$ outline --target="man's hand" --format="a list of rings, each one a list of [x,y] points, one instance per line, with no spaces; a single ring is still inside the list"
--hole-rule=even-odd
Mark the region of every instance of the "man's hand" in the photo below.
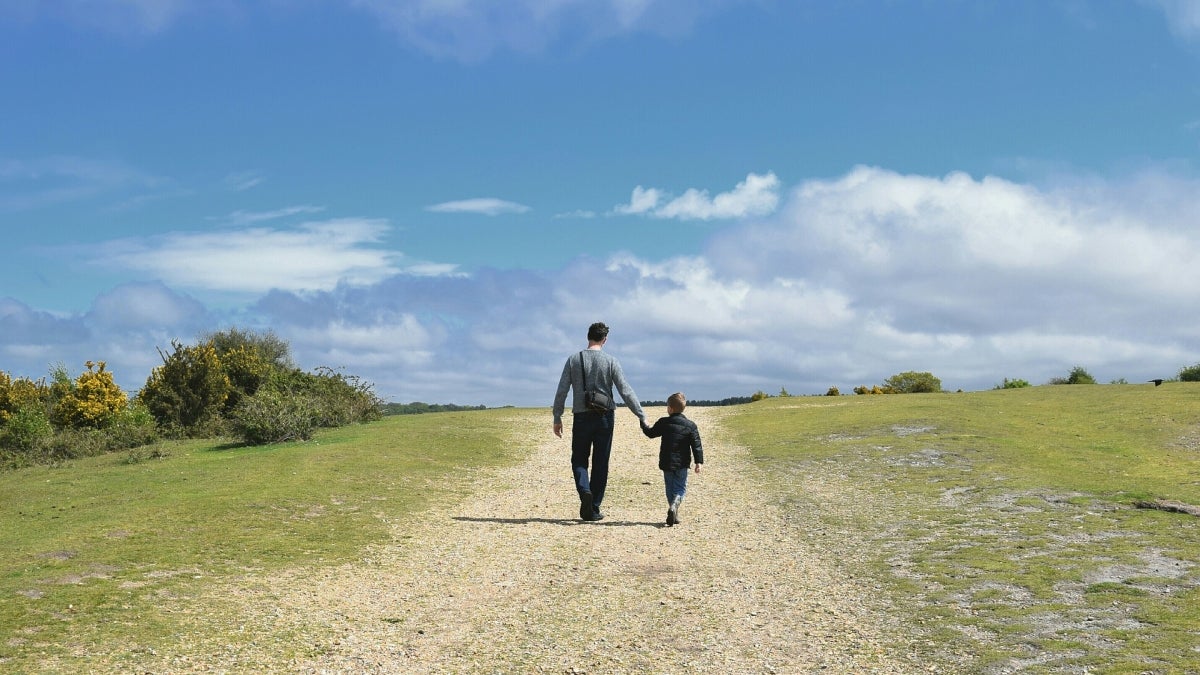
[[[562,438],[562,430],[563,426],[561,422],[553,424],[553,431],[557,437]]]
[[[695,464],[695,468],[694,473],[698,474],[701,473],[701,464],[696,463],[698,464]]]

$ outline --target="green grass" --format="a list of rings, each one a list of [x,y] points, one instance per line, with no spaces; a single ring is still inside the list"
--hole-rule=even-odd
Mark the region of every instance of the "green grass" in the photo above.
[[[1040,672],[1170,673],[1200,671],[1200,517],[1133,507],[1137,500],[1159,498],[1200,505],[1200,384],[1169,383],[1157,388],[1147,385],[1050,386],[960,394],[775,398],[729,410],[724,422],[738,442],[752,449],[751,475],[773,494],[797,533],[856,576],[873,579],[921,639],[931,664],[948,664],[948,672],[1006,672],[1021,666]],[[463,488],[461,476],[481,467],[518,461],[507,440],[515,419],[530,417],[531,411],[493,410],[386,418],[383,422],[322,432],[313,442],[248,448],[193,441],[164,444],[165,457],[125,453],[0,473],[0,671],[87,670],[89,644],[120,644],[131,668],[140,650],[178,642],[182,612],[203,613],[190,599],[245,572],[339,564],[360,559],[366,547],[387,541],[391,527]],[[281,641],[278,649],[311,649],[311,641]],[[232,630],[215,621],[211,631]]]
[[[380,422],[322,432],[312,442],[241,448],[201,441],[164,443],[165,458],[123,453],[77,460],[58,467],[33,467],[0,474],[0,670],[18,673],[36,669],[46,659],[66,661],[92,643],[154,644],[178,627],[160,601],[190,595],[204,583],[253,570],[268,570],[297,565],[332,565],[354,559],[367,545],[387,540],[389,522],[406,517],[435,500],[452,494],[470,470],[515,460],[506,440],[515,412],[496,410],[387,418]]]
[[[789,398],[772,399],[748,406],[726,419],[738,442],[750,448],[764,480],[799,526],[845,534],[822,542],[846,554],[869,550],[861,571],[882,580],[897,604],[937,643],[932,656],[969,661],[969,669],[1006,668],[1036,661],[1043,670],[1097,668],[1113,673],[1200,671],[1200,518],[1133,507],[1136,500],[1167,499],[1200,506],[1200,384],[1170,383],[1157,388],[1149,385],[1052,386],[958,394]]]

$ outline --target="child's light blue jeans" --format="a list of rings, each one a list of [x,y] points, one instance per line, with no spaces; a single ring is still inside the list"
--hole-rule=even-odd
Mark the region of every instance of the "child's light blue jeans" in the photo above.
[[[663,470],[666,496],[668,505],[676,504],[685,497],[689,469],[685,467],[677,470]]]

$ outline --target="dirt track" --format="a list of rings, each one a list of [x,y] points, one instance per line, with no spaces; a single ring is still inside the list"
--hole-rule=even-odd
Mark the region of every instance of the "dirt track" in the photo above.
[[[687,411],[704,432],[707,463],[702,474],[691,476],[680,527],[664,528],[665,499],[656,462],[657,442],[644,438],[629,411],[619,411],[605,521],[580,523],[569,468],[569,427],[561,440],[552,436],[549,413],[514,412],[513,442],[529,449],[527,459],[516,466],[480,476],[459,502],[435,507],[415,521],[394,526],[392,541],[358,562],[318,572],[303,571],[249,580],[222,593],[233,598],[249,641],[236,645],[202,645],[162,664],[169,670],[333,673],[534,672],[571,673],[893,673],[928,672],[885,637],[904,632],[869,582],[850,578],[825,554],[780,517],[778,502],[756,490],[745,451],[729,443],[720,427],[720,409],[692,408]],[[304,644],[302,658],[280,659],[295,644]],[[652,420],[664,411],[648,410]]]

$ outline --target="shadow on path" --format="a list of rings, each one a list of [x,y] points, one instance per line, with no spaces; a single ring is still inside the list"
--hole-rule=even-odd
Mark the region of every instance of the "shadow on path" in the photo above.
[[[463,516],[453,516],[452,519],[463,522],[492,523],[510,525],[521,525],[535,523],[541,523],[566,526],[618,527],[634,527],[639,526],[665,528],[664,522],[656,522],[610,521],[590,521],[586,522],[581,520],[564,518],[559,519],[534,517],[526,518],[471,517]]]

